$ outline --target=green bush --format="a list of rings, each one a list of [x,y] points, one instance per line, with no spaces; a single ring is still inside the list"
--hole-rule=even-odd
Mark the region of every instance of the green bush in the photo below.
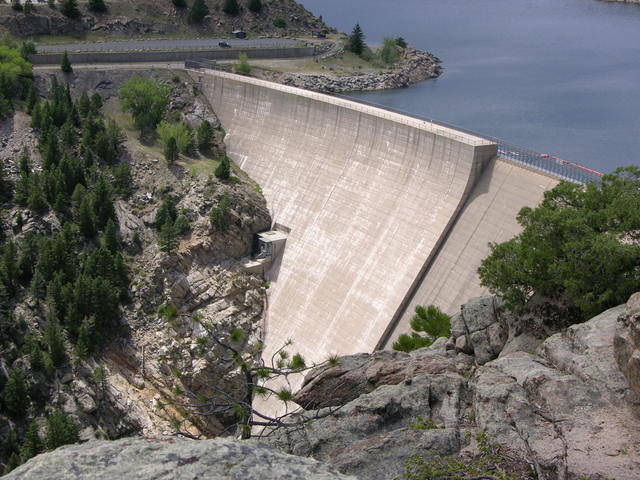
[[[273,25],[277,28],[284,28],[286,27],[286,23],[285,19],[281,18],[276,18],[275,20],[274,18]]]
[[[194,148],[194,142],[193,133],[190,127],[183,122],[173,123],[162,121],[157,128],[157,132],[162,147],[165,152],[169,143],[170,139],[174,139],[179,152],[184,154],[188,154],[192,152]]]
[[[248,61],[248,57],[245,53],[241,53],[238,58],[238,62],[234,66],[234,72],[241,74],[249,74],[251,71],[251,67]]]
[[[437,338],[444,337],[449,337],[451,329],[450,316],[444,313],[437,307],[433,305],[426,307],[418,305],[415,308],[415,314],[410,323],[413,332],[410,334],[402,334],[392,347],[395,350],[408,352],[431,345]],[[426,336],[421,335],[419,332],[426,333]]]
[[[400,55],[398,51],[398,47],[396,41],[392,38],[386,37],[381,48],[378,53],[378,58],[385,64],[392,64],[398,61]]]
[[[605,175],[600,183],[591,183],[585,186],[563,181],[550,191],[545,192],[543,202],[536,208],[526,207],[520,210],[517,218],[523,232],[507,242],[490,244],[491,254],[482,262],[478,271],[482,285],[503,298],[510,309],[519,310],[534,294],[561,301],[579,309],[584,319],[590,318],[606,309],[625,302],[640,284],[640,194],[640,168],[634,166],[619,169],[610,175]]]
[[[133,117],[136,128],[140,130],[142,134],[153,132],[162,119],[169,101],[169,96],[170,90],[167,86],[157,83],[150,79],[135,76],[123,83],[119,90],[119,96],[123,110],[131,113]]]

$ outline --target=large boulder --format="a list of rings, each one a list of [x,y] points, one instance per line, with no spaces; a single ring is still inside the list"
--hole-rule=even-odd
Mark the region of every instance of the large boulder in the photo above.
[[[627,303],[627,308],[618,318],[615,336],[615,353],[617,364],[629,383],[630,386],[638,398],[640,398],[640,292],[633,295]]]
[[[640,442],[636,434],[640,426],[638,406],[629,402],[629,386],[615,362],[613,340],[618,316],[626,309],[624,305],[605,312],[585,323],[572,326],[564,332],[552,336],[541,345],[535,354],[516,352],[488,363],[478,370],[472,382],[474,412],[479,428],[493,435],[499,443],[509,445],[528,457],[535,466],[549,478],[597,478],[636,479],[640,477]]]
[[[280,453],[265,445],[252,442],[244,442],[221,438],[203,441],[197,441],[174,438],[129,438],[116,441],[97,441],[60,448],[52,452],[38,455],[3,478],[10,480],[72,480],[80,479],[107,480],[133,478],[140,480],[189,480],[193,479],[210,480],[303,480],[312,479],[323,480],[356,479],[335,472],[329,467],[315,460]]]

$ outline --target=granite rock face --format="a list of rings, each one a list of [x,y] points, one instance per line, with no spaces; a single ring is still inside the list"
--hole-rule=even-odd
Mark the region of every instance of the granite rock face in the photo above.
[[[304,480],[310,479],[325,480],[355,480],[355,478],[337,473],[327,466],[314,460],[280,453],[267,446],[252,442],[244,442],[227,439],[196,441],[173,438],[129,438],[111,442],[99,441],[64,447],[49,453],[39,455],[4,477],[8,480],[65,480],[78,479],[107,480],[133,478],[140,480],[185,480],[189,479],[214,480]]]
[[[615,337],[615,352],[617,364],[629,383],[630,386],[638,398],[640,398],[640,293],[636,293],[631,297],[627,303],[627,309],[618,319]]]
[[[307,408],[332,405],[332,414],[314,421],[305,431],[277,435],[274,443],[287,452],[312,456],[336,466],[343,473],[356,474],[359,478],[387,480],[402,473],[406,460],[417,454],[428,461],[436,457],[477,455],[477,446],[472,442],[478,433],[487,432],[491,441],[506,448],[537,473],[523,478],[568,479],[603,479],[630,480],[640,478],[640,407],[632,393],[629,369],[621,371],[617,363],[627,365],[633,356],[630,320],[636,312],[637,300],[633,296],[628,304],[613,308],[584,323],[573,325],[541,341],[539,331],[553,330],[563,318],[554,318],[550,323],[541,316],[531,321],[528,332],[540,344],[536,349],[504,351],[509,345],[509,335],[524,330],[515,317],[502,314],[495,299],[486,297],[468,302],[454,322],[451,334],[470,341],[472,356],[456,346],[463,342],[439,340],[429,347],[406,354],[398,352],[381,352],[345,357],[338,366],[320,369],[310,373],[296,399]]]

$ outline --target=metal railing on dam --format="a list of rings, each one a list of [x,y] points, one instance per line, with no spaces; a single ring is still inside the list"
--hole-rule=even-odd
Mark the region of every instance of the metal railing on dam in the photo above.
[[[403,115],[425,121],[485,139],[497,144],[498,148],[498,155],[508,160],[552,175],[561,179],[576,183],[585,184],[589,182],[599,181],[603,174],[573,162],[567,161],[545,153],[537,152],[529,148],[516,145],[499,138],[487,135],[462,127],[433,119],[429,117],[404,111],[372,102],[362,100],[346,95],[339,95],[339,97],[358,103],[394,112]]]

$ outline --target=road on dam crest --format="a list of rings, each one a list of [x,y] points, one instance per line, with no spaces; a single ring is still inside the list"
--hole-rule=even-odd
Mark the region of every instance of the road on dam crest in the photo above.
[[[115,52],[138,51],[174,50],[215,49],[220,48],[218,42],[225,41],[233,48],[270,48],[291,47],[303,45],[305,43],[291,39],[273,38],[247,39],[243,40],[223,38],[208,38],[206,39],[160,40],[132,40],[109,42],[94,42],[52,45],[41,45],[37,47],[39,53],[61,53],[65,51],[74,52]]]

